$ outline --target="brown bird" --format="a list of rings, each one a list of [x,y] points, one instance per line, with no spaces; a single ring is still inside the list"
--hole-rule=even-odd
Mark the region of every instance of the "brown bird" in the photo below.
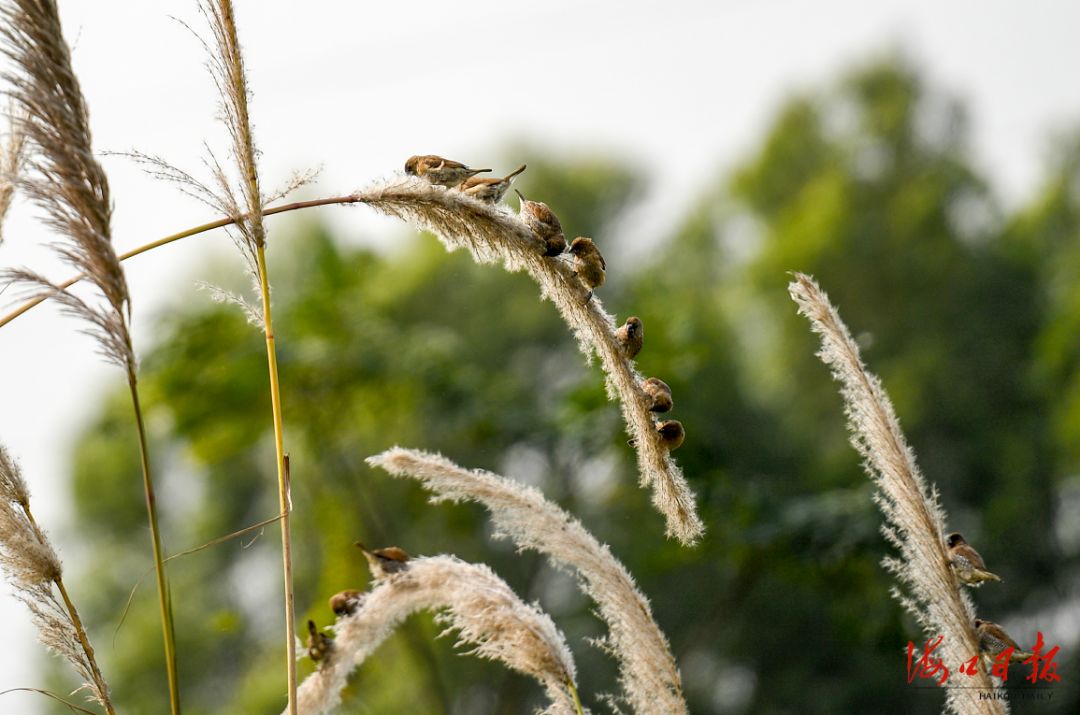
[[[405,570],[410,559],[410,555],[402,549],[395,546],[370,551],[360,542],[356,542],[356,546],[362,550],[369,564],[370,569],[375,577],[380,579]]]
[[[615,336],[628,358],[633,359],[639,353],[643,346],[643,325],[640,319],[636,316],[632,316],[627,318],[623,326],[622,326],[615,331]]]
[[[522,164],[518,169],[504,177],[500,178],[471,177],[465,180],[458,188],[467,194],[479,200],[494,204],[499,202],[507,192],[514,178],[526,169],[526,165]]]
[[[683,444],[685,436],[685,431],[682,423],[677,420],[666,420],[656,425],[657,430],[661,437],[662,443],[669,451],[673,451]]]
[[[354,590],[344,590],[332,596],[329,600],[329,605],[331,609],[336,615],[341,616],[351,615],[357,612],[362,605],[367,594]]]
[[[673,451],[682,445],[685,437],[685,431],[681,423],[676,420],[667,420],[655,424],[656,429],[661,438],[661,442],[669,451]],[[627,441],[628,446],[636,447],[638,441],[635,437]]]
[[[411,176],[422,177],[432,184],[451,188],[460,184],[467,179],[477,174],[490,171],[490,169],[472,169],[464,164],[435,155],[417,155],[409,158],[405,165],[405,173]]]
[[[569,252],[573,255],[575,271],[585,286],[590,289],[589,299],[593,296],[591,291],[603,285],[605,278],[606,263],[601,253],[592,240],[586,237],[576,237],[570,245]]]
[[[545,249],[543,255],[549,257],[557,256],[566,250],[566,243],[561,224],[558,218],[545,203],[528,200],[519,191],[514,189],[520,199],[519,217],[539,240],[543,244]]]
[[[672,394],[671,389],[666,383],[659,379],[651,376],[642,383],[642,388],[650,401],[649,411],[661,413],[670,411],[673,406]]]
[[[1005,631],[1000,625],[990,622],[977,619],[973,622],[978,636],[980,651],[992,659],[996,657],[1008,648],[1014,649],[1010,657],[1010,662],[1021,662],[1031,657],[1034,654],[1022,650],[1018,645]]]
[[[979,586],[986,581],[1001,581],[1001,578],[986,569],[983,559],[973,547],[968,544],[960,533],[951,533],[946,538],[950,563],[955,574],[962,583],[973,586]]]
[[[318,663],[328,657],[333,649],[333,638],[324,633],[318,629],[313,620],[308,620],[307,624],[309,633],[306,644],[307,648],[307,653],[311,660]]]

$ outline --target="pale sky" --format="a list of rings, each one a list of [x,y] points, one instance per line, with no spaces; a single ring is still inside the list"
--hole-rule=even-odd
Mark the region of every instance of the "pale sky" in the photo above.
[[[897,49],[914,59],[936,89],[960,96],[972,112],[975,159],[1010,206],[1034,192],[1053,131],[1080,123],[1080,96],[1075,79],[1080,63],[1080,4],[1049,0],[1007,1],[739,1],[450,3],[444,0],[389,3],[319,0],[301,3],[238,0],[237,15],[253,97],[252,109],[265,187],[280,185],[293,170],[324,167],[310,196],[342,194],[396,170],[413,153],[436,153],[481,165],[507,140],[523,139],[566,156],[581,152],[619,152],[651,173],[652,186],[646,201],[657,208],[632,230],[646,236],[663,236],[666,220],[722,171],[752,153],[780,102],[793,90],[828,84],[844,68]],[[145,150],[199,173],[204,141],[220,147],[222,134],[214,120],[217,103],[199,42],[170,15],[204,31],[193,0],[60,2],[65,28],[90,111],[96,150]],[[0,441],[20,460],[41,520],[52,529],[71,568],[80,549],[93,549],[64,528],[70,446],[105,391],[123,384],[119,371],[101,364],[75,322],[43,307],[0,330]],[[119,252],[216,217],[172,187],[149,179],[122,157],[103,157],[115,201],[114,237]],[[136,318],[136,346],[148,344],[155,310],[195,294],[194,273],[211,245],[226,257],[229,240],[220,232],[174,245],[126,264]],[[0,651],[0,688],[44,685],[34,666],[43,657],[23,608],[0,589],[0,623],[8,645]],[[60,280],[70,275],[39,247],[49,238],[24,204],[5,223],[0,266],[28,265]],[[322,211],[343,236],[355,238],[387,224],[358,208]],[[39,713],[40,696],[13,694],[0,697],[0,712]]]

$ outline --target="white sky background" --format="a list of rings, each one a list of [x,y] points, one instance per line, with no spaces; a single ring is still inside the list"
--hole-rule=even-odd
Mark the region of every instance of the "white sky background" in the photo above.
[[[462,3],[439,1],[384,3],[320,0],[302,3],[238,0],[238,22],[254,97],[252,109],[265,189],[279,185],[294,170],[323,165],[320,181],[306,196],[346,193],[395,170],[413,153],[436,153],[484,166],[506,139],[522,139],[565,155],[580,151],[619,152],[652,174],[649,204],[656,207],[634,229],[636,239],[662,236],[668,219],[716,176],[753,151],[779,104],[792,90],[831,81],[841,69],[898,48],[923,68],[933,86],[961,96],[972,112],[976,159],[1011,206],[1034,193],[1052,131],[1080,121],[1076,71],[1080,64],[1080,5],[1062,0],[915,2],[838,0],[629,3],[624,2]],[[170,14],[203,31],[193,0],[61,2],[65,29],[90,110],[96,150],[147,150],[198,173],[204,139],[220,147],[222,134],[214,119],[217,104],[199,43]],[[120,372],[101,363],[73,320],[42,307],[0,330],[0,440],[19,459],[33,491],[38,517],[60,537],[61,554],[74,567],[82,548],[64,528],[70,447],[103,392],[123,384]],[[149,179],[123,158],[103,157],[115,201],[114,237],[119,252],[215,217],[205,207],[179,195],[174,187]],[[127,263],[136,319],[135,342],[145,346],[152,332],[151,316],[166,301],[193,294],[193,272],[212,245],[219,256],[231,245],[220,231],[168,247]],[[42,655],[23,608],[7,596],[0,586],[0,624],[7,645],[0,652],[0,689],[44,684],[34,667]],[[29,265],[59,280],[70,275],[38,247],[49,238],[25,206],[17,206],[5,227],[0,266]],[[385,224],[363,209],[320,209],[344,236],[360,237]],[[39,713],[40,696],[13,694],[0,697],[0,712]]]

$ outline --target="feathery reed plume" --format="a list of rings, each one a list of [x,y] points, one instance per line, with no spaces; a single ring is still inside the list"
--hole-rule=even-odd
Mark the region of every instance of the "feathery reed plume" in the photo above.
[[[52,245],[60,257],[82,273],[98,288],[105,302],[93,304],[66,291],[29,269],[7,272],[10,277],[56,299],[68,311],[88,321],[103,355],[126,371],[139,438],[143,483],[153,549],[172,712],[179,713],[179,693],[175,657],[175,638],[144,425],[137,388],[137,367],[129,330],[130,302],[125,276],[111,242],[111,199],[106,175],[93,154],[87,107],[73,69],[54,0],[11,0],[0,8],[0,50],[8,57],[13,68],[3,74],[31,151],[20,186],[45,215],[45,222],[64,238]]]
[[[382,468],[392,475],[417,479],[433,493],[431,503],[473,501],[483,504],[491,512],[497,537],[509,537],[522,549],[532,549],[546,554],[556,566],[576,570],[582,590],[599,605],[599,614],[608,625],[610,633],[604,644],[605,648],[619,663],[623,699],[640,715],[674,715],[687,712],[682,692],[680,675],[666,638],[653,618],[649,604],[622,563],[579,522],[554,503],[547,500],[539,490],[484,470],[466,470],[439,455],[396,447],[366,459],[368,464]]]
[[[427,609],[439,611],[439,621],[450,630],[458,630],[458,644],[471,646],[470,654],[502,662],[513,669],[533,677],[543,684],[552,704],[546,712],[556,714],[576,712],[572,693],[576,693],[574,662],[564,637],[547,615],[534,606],[522,602],[504,581],[484,565],[465,563],[452,555],[412,558],[407,569],[382,580],[366,594],[361,607],[355,613],[338,619],[331,653],[299,688],[299,711],[305,715],[325,713],[340,703],[340,693],[349,675],[369,657],[406,617],[418,611]]]
[[[816,283],[806,275],[796,273],[788,289],[801,314],[810,319],[812,330],[820,335],[822,347],[817,355],[826,364],[841,387],[852,445],[864,459],[864,466],[878,490],[874,498],[885,518],[884,535],[900,552],[900,558],[886,557],[883,564],[896,576],[905,589],[893,588],[893,596],[913,615],[929,639],[943,636],[937,655],[950,664],[964,662],[979,653],[979,644],[973,626],[975,615],[973,604],[952,573],[945,545],[945,513],[939,503],[936,488],[929,488],[905,439],[892,406],[879,379],[865,369],[858,347],[838,314]],[[957,715],[1008,712],[1002,700],[979,698],[980,690],[991,691],[994,686],[989,676],[981,669],[969,688],[946,688],[946,708]]]
[[[213,35],[213,45],[207,47],[210,56],[208,66],[221,98],[222,120],[230,134],[232,154],[240,171],[239,194],[222,166],[211,156],[214,177],[217,187],[216,197],[220,206],[229,215],[239,219],[235,225],[242,239],[236,242],[247,258],[253,270],[257,271],[257,249],[265,246],[266,234],[261,211],[263,199],[260,189],[255,147],[251,127],[248,105],[249,95],[243,58],[238,38],[232,0],[200,0],[199,7],[207,20]]]
[[[87,689],[91,697],[111,715],[115,712],[109,694],[108,687],[97,665],[94,652],[77,611],[63,583],[61,564],[46,535],[31,513],[29,491],[20,471],[4,447],[0,444],[0,564],[19,599],[30,609],[42,644],[70,662],[84,681],[83,688]]]
[[[89,321],[106,357],[125,368],[134,361],[125,315],[129,295],[122,270],[111,244],[111,205],[108,183],[103,169],[93,156],[87,111],[76,77],[71,68],[69,51],[63,37],[54,1],[13,0],[0,9],[2,50],[14,66],[3,75],[23,134],[32,147],[25,174],[19,181],[20,186],[45,215],[47,224],[66,239],[53,245],[60,257],[82,273],[99,289],[109,306],[96,306],[69,294],[56,294],[66,309]],[[27,270],[9,271],[8,277],[28,283],[44,294],[56,292],[56,287],[44,277]]]
[[[25,134],[16,112],[13,107],[8,113],[9,125],[9,130],[0,147],[0,244],[3,240],[2,225],[13,200],[17,183],[21,173],[25,143]]]
[[[295,715],[297,686],[295,615],[290,519],[291,511],[283,433],[283,422],[267,263],[265,251],[266,233],[263,221],[263,204],[248,106],[249,93],[233,8],[231,0],[203,0],[199,6],[209,23],[214,37],[214,46],[210,53],[210,70],[222,99],[223,119],[232,140],[232,153],[240,171],[240,199],[236,195],[222,167],[214,161],[222,206],[234,220],[241,239],[237,242],[253,270],[261,294],[262,322],[266,345],[276,457],[282,550],[285,614],[288,712]]]
[[[450,249],[467,248],[480,264],[501,261],[508,271],[525,270],[539,285],[542,298],[552,301],[577,339],[581,350],[590,360],[595,354],[604,370],[609,399],[619,399],[628,433],[635,439],[642,485],[653,488],[652,502],[666,518],[667,534],[688,545],[697,542],[705,529],[696,512],[695,498],[677,463],[673,460],[657,432],[647,398],[640,386],[642,380],[615,337],[616,323],[595,295],[590,301],[568,261],[543,257],[543,246],[521,220],[506,207],[483,202],[457,191],[448,191],[419,179],[405,179],[377,185],[353,195],[356,201],[435,234]]]

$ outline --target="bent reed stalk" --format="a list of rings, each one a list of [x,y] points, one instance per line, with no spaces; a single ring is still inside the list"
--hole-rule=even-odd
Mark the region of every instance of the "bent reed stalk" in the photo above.
[[[556,567],[575,571],[582,591],[596,602],[599,616],[608,624],[609,634],[600,645],[619,663],[619,681],[623,691],[622,697],[638,715],[685,715],[688,711],[682,692],[681,678],[667,640],[654,619],[648,602],[623,564],[577,520],[534,488],[484,470],[466,470],[440,455],[396,447],[366,459],[369,465],[382,468],[393,476],[417,479],[432,494],[430,503],[471,501],[481,503],[490,511],[495,528],[494,538],[511,538],[519,549],[530,549],[545,554]]]
[[[132,249],[116,256],[121,262],[177,241],[221,228],[225,228],[248,218],[246,214],[236,217],[225,217],[174,233]],[[328,205],[345,205],[358,202],[355,194],[295,202],[271,208],[264,208],[261,215],[265,217],[287,212]],[[51,293],[44,293],[28,300],[0,318],[0,329],[19,317],[52,297]],[[57,291],[65,291],[90,276],[83,272],[62,282],[54,284]]]
[[[881,532],[900,553],[898,558],[886,557],[883,563],[905,588],[892,588],[892,595],[915,618],[928,638],[942,637],[939,654],[945,663],[963,663],[981,652],[974,628],[975,612],[971,598],[958,586],[951,570],[945,544],[945,513],[939,502],[936,488],[929,488],[903,435],[898,419],[879,378],[869,372],[862,362],[858,346],[826,295],[810,277],[797,273],[788,287],[791,297],[822,341],[818,356],[841,386],[851,443],[864,460],[864,467],[877,489],[874,499],[886,519]],[[994,693],[994,685],[988,674],[980,667],[967,688],[946,687],[946,708],[956,715],[990,714],[1001,715],[1009,711],[1004,700],[980,697],[980,693]]]
[[[532,233],[508,208],[481,203],[458,191],[448,191],[419,180],[401,179],[351,194],[289,204],[257,212],[263,216],[320,206],[362,203],[435,233],[448,248],[468,248],[478,262],[487,263],[502,260],[509,271],[526,270],[541,287],[541,296],[552,301],[574,333],[587,356],[597,355],[605,372],[609,397],[619,397],[628,431],[635,438],[642,484],[653,487],[653,503],[667,518],[667,534],[690,546],[704,533],[704,526],[697,514],[694,497],[677,463],[673,460],[655,429],[647,398],[640,387],[641,377],[614,339],[615,320],[604,311],[599,297],[584,302],[570,266],[562,260],[542,257]],[[154,241],[122,255],[123,260],[193,235],[239,223],[255,213],[237,213]],[[0,328],[43,301],[47,296],[26,302],[0,319]],[[62,289],[72,286],[83,277],[77,276],[60,285]]]
[[[552,705],[544,712],[550,715],[570,715],[584,712],[577,704],[576,668],[565,638],[549,617],[535,605],[524,603],[503,580],[483,564],[470,564],[450,555],[411,558],[406,569],[378,581],[373,589],[365,593],[356,613],[339,618],[333,628],[335,635],[329,655],[299,688],[299,712],[303,715],[322,715],[341,703],[341,692],[349,676],[382,644],[407,617],[421,610],[438,611],[437,621],[458,633],[458,644],[472,646],[468,654],[499,661],[513,669],[541,682]]]
[[[636,445],[641,485],[653,488],[652,503],[666,517],[666,535],[693,546],[704,534],[704,525],[697,514],[694,494],[656,429],[649,401],[641,387],[642,378],[615,338],[615,319],[605,311],[599,298],[585,290],[565,256],[549,258],[542,255],[544,246],[509,207],[482,202],[460,191],[443,189],[420,179],[409,178],[380,183],[356,194],[356,201],[435,234],[448,249],[466,248],[478,263],[500,262],[509,272],[524,270],[539,285],[542,298],[551,301],[578,341],[579,347],[589,360],[596,356],[605,375],[608,398],[620,402],[626,427]]]

